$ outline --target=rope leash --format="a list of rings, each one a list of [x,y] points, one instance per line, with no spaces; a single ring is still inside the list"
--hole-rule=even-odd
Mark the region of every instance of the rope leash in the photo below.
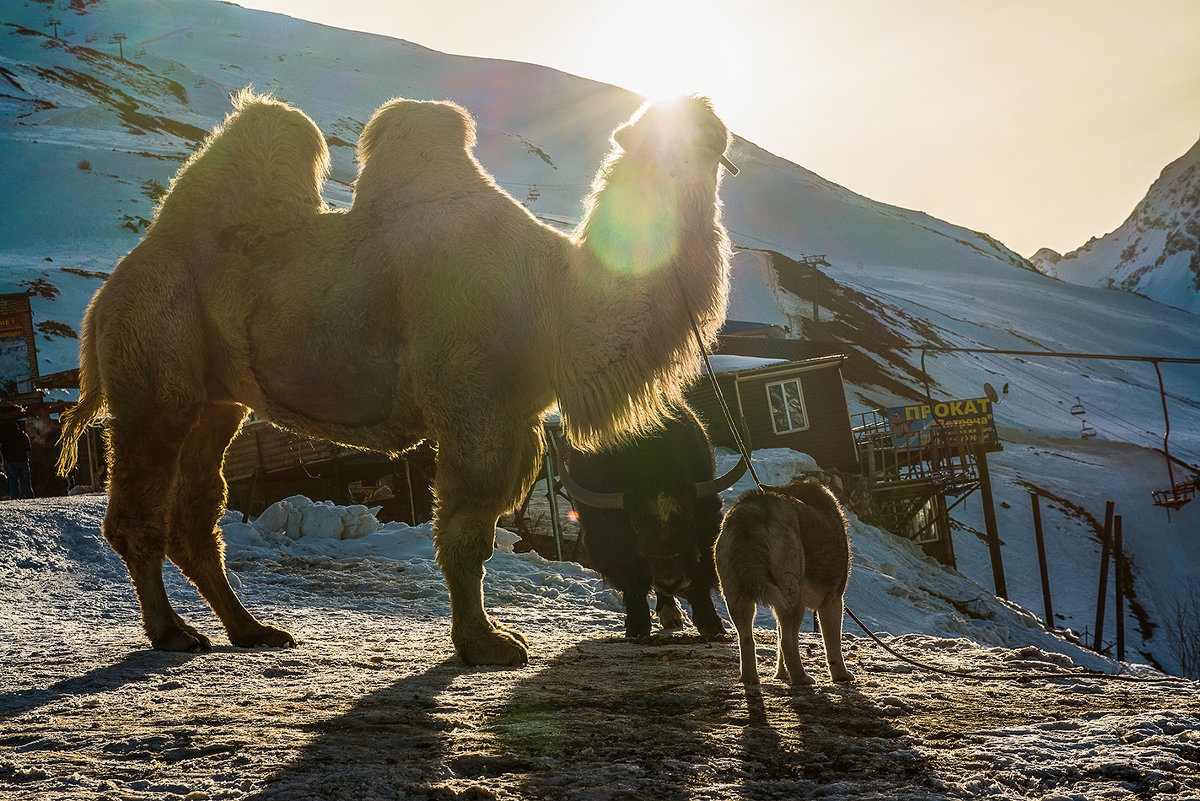
[[[1146,677],[1106,673],[1102,671],[1084,668],[1074,671],[1038,671],[1018,673],[984,673],[960,671],[935,666],[904,655],[889,645],[866,626],[847,605],[844,611],[872,640],[890,654],[902,661],[935,673],[979,681],[1008,681],[1027,682],[1036,679],[1079,679],[1084,678],[1146,683],[1170,683],[1187,682],[1186,679],[1171,676],[1157,677]]]

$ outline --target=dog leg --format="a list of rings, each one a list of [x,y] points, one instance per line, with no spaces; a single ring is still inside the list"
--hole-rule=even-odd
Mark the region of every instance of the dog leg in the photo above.
[[[792,685],[810,685],[816,682],[805,672],[799,651],[799,630],[803,619],[804,609],[802,605],[798,611],[790,610],[776,610],[778,633],[776,677]]]
[[[833,682],[851,682],[854,678],[845,665],[841,646],[842,628],[844,609],[842,596],[837,596],[825,602],[817,611],[827,663]]]
[[[740,682],[753,686],[759,684],[755,646],[753,636],[753,625],[756,608],[754,601],[747,598],[731,597],[732,593],[725,592],[726,605],[738,637],[740,670]]]

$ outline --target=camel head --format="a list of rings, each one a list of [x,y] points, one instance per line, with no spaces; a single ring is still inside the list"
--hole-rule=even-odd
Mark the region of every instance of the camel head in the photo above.
[[[690,179],[699,180],[714,174],[718,165],[723,165],[734,175],[738,169],[724,156],[731,139],[726,127],[716,115],[709,100],[700,96],[685,96],[647,103],[640,108],[628,122],[613,132],[612,141],[629,157],[665,169],[673,180]]]
[[[730,141],[730,133],[715,113],[709,100],[698,95],[646,103],[610,136],[613,147],[593,183],[585,217],[576,234],[612,274],[622,277],[651,275],[669,264],[684,261],[705,263],[711,261],[707,254],[688,253],[688,244],[697,245],[696,235],[706,230],[723,239],[724,233],[719,224],[720,204],[717,198],[722,163],[732,165],[724,155]]]
[[[584,218],[572,237],[576,247],[574,281],[567,285],[562,305],[570,322],[562,345],[572,372],[556,381],[560,412],[569,441],[586,450],[651,430],[669,415],[669,406],[681,400],[683,387],[700,372],[700,341],[711,347],[724,320],[727,301],[730,248],[718,194],[721,167],[731,136],[706,99],[695,96],[645,105],[611,135],[612,149],[593,182]]]

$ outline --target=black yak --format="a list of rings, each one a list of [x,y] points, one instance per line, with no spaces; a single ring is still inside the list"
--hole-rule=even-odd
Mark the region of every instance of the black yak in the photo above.
[[[713,548],[721,523],[722,501],[718,493],[732,484],[746,470],[744,461],[718,480],[711,443],[700,421],[691,409],[682,405],[663,427],[636,439],[591,453],[567,448],[563,481],[575,504],[579,517],[583,544],[595,569],[620,592],[626,609],[626,637],[634,638],[648,636],[652,627],[647,595],[652,586],[657,593],[657,611],[664,628],[679,627],[683,618],[674,596],[682,596],[691,604],[694,624],[702,635],[722,634],[726,627],[714,607],[713,593],[716,583]]]

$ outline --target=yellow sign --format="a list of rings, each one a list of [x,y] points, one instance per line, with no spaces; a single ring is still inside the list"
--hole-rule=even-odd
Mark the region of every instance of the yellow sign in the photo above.
[[[980,444],[998,441],[992,409],[992,402],[985,397],[950,401],[933,404],[919,404],[888,408],[887,413],[892,432],[894,447],[899,448],[924,446],[932,442],[936,432],[940,431],[939,439],[966,444]]]
[[[25,315],[11,315],[0,317],[0,339],[13,338],[23,338],[26,336],[25,321]]]

